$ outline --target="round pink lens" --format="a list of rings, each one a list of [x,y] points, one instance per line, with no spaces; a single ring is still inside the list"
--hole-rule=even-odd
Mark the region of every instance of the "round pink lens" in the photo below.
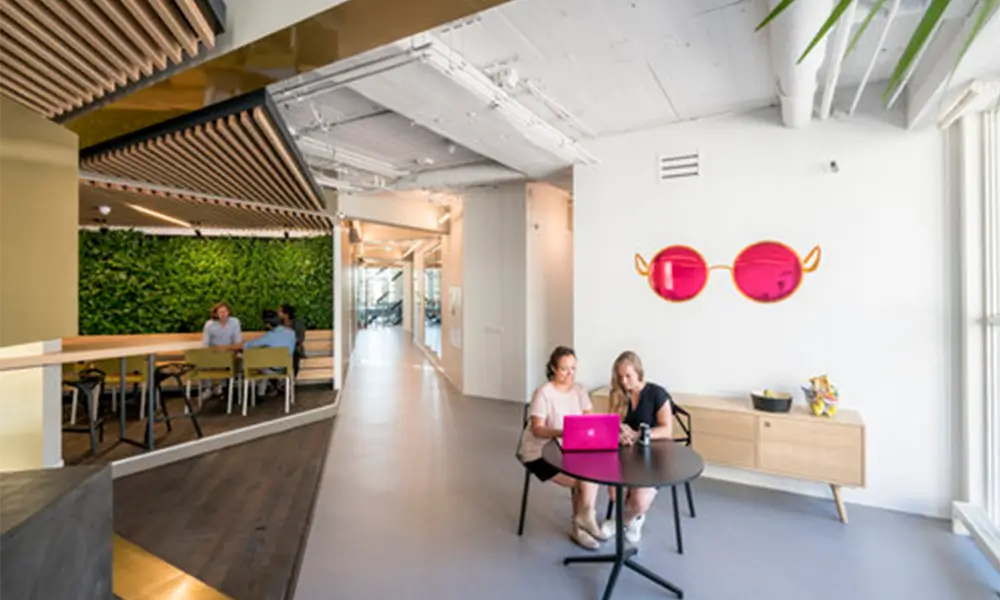
[[[760,242],[744,249],[735,260],[733,267],[733,277],[735,285],[750,299],[760,302],[776,302],[787,298],[798,288],[802,278],[802,265],[796,253],[790,248],[777,242]]]
[[[669,301],[685,301],[694,298],[705,286],[708,271],[706,263],[700,254],[694,249],[684,246],[671,246],[662,250],[655,256],[650,265],[649,281],[655,292],[661,297]]]

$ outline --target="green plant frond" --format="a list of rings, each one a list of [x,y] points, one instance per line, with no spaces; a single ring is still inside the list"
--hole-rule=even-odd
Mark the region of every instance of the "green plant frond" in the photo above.
[[[845,53],[845,57],[850,55],[878,12],[883,8],[887,1],[888,0],[877,0],[862,23],[852,38]]]
[[[814,48],[829,32],[835,24],[839,21],[843,14],[850,5],[858,0],[838,0],[831,13],[818,32],[797,61],[799,65]]]
[[[783,12],[793,4],[797,0],[782,0],[765,18],[754,30],[758,32],[765,27]]]
[[[887,101],[895,92],[902,82],[903,77],[907,74],[921,50],[930,40],[951,0],[932,0],[909,41],[889,80],[888,85],[883,96],[883,101]]]
[[[976,14],[975,20],[956,62],[955,69],[956,69],[993,14],[1000,6],[1000,0],[980,0]]]

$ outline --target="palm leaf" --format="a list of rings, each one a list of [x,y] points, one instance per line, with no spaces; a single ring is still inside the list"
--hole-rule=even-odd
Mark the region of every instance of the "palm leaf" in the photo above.
[[[888,0],[877,0],[853,37],[845,53],[845,57],[851,53],[864,33],[867,29],[875,16],[882,8]]]
[[[855,0],[838,0],[831,13],[819,31],[799,58],[796,64],[800,64],[820,41],[828,34],[830,30],[842,16],[846,10]]]
[[[975,21],[967,39],[958,57],[955,67],[957,69],[958,65],[961,61],[993,13],[1000,5],[1000,0],[980,0],[978,12]]]
[[[951,0],[932,0],[914,32],[892,74],[889,79],[889,83],[883,95],[883,101],[888,101],[893,95],[914,62],[918,54],[929,41],[931,36],[935,32],[940,21]]]
[[[782,0],[765,18],[755,29],[755,31],[759,31],[765,27],[778,16],[793,4],[797,0]]]

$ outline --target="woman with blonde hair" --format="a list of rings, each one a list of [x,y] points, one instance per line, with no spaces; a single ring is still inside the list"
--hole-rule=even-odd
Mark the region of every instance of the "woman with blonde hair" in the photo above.
[[[558,485],[571,489],[573,512],[570,535],[571,539],[582,547],[592,550],[599,548],[599,542],[607,539],[596,520],[595,507],[599,486],[593,483],[577,480],[562,473],[542,458],[542,449],[550,440],[562,437],[564,418],[569,415],[589,414],[593,411],[589,396],[583,387],[575,382],[576,356],[571,348],[559,346],[552,352],[546,367],[548,381],[535,390],[529,408],[528,418],[517,455],[526,468],[542,481],[551,480]]]
[[[670,395],[662,386],[646,381],[642,361],[635,352],[625,351],[619,355],[613,364],[611,382],[611,406],[622,418],[620,442],[624,445],[631,445],[638,440],[640,426],[644,424],[650,427],[650,439],[672,439],[672,416]],[[629,488],[626,492],[624,509],[625,537],[630,544],[637,544],[641,538],[641,529],[646,515],[657,493],[656,488]],[[615,521],[610,519],[602,525],[602,533],[609,537],[615,534]],[[611,501],[616,501],[614,488],[609,491]]]

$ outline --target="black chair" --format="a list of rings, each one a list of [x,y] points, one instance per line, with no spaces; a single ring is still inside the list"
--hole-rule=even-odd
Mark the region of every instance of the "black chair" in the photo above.
[[[674,442],[690,446],[692,442],[691,416],[689,412],[675,403],[672,398],[669,398],[672,412],[684,435],[680,437],[673,437]],[[683,554],[683,541],[676,486],[671,486],[671,492],[676,541],[679,554]],[[684,485],[688,503],[689,512],[692,519],[696,516],[690,482],[685,482]],[[609,499],[607,510],[606,519],[610,519],[613,513],[614,501]]]
[[[103,442],[104,430],[104,419],[100,414],[98,401],[95,392],[98,388],[102,388],[105,380],[105,375],[102,371],[95,369],[87,369],[80,372],[76,379],[62,381],[62,386],[74,389],[82,399],[87,417],[87,426],[63,426],[62,431],[72,433],[84,433],[89,434],[90,440],[91,454],[96,457],[98,442]]]
[[[531,478],[531,472],[524,466],[524,480],[518,528],[518,536],[523,535],[524,526],[528,496]],[[521,461],[518,452],[520,448],[520,443],[523,432],[528,423],[529,418],[528,413],[530,404],[525,403],[523,411],[522,427],[519,432],[518,445],[515,455],[520,463]]]

